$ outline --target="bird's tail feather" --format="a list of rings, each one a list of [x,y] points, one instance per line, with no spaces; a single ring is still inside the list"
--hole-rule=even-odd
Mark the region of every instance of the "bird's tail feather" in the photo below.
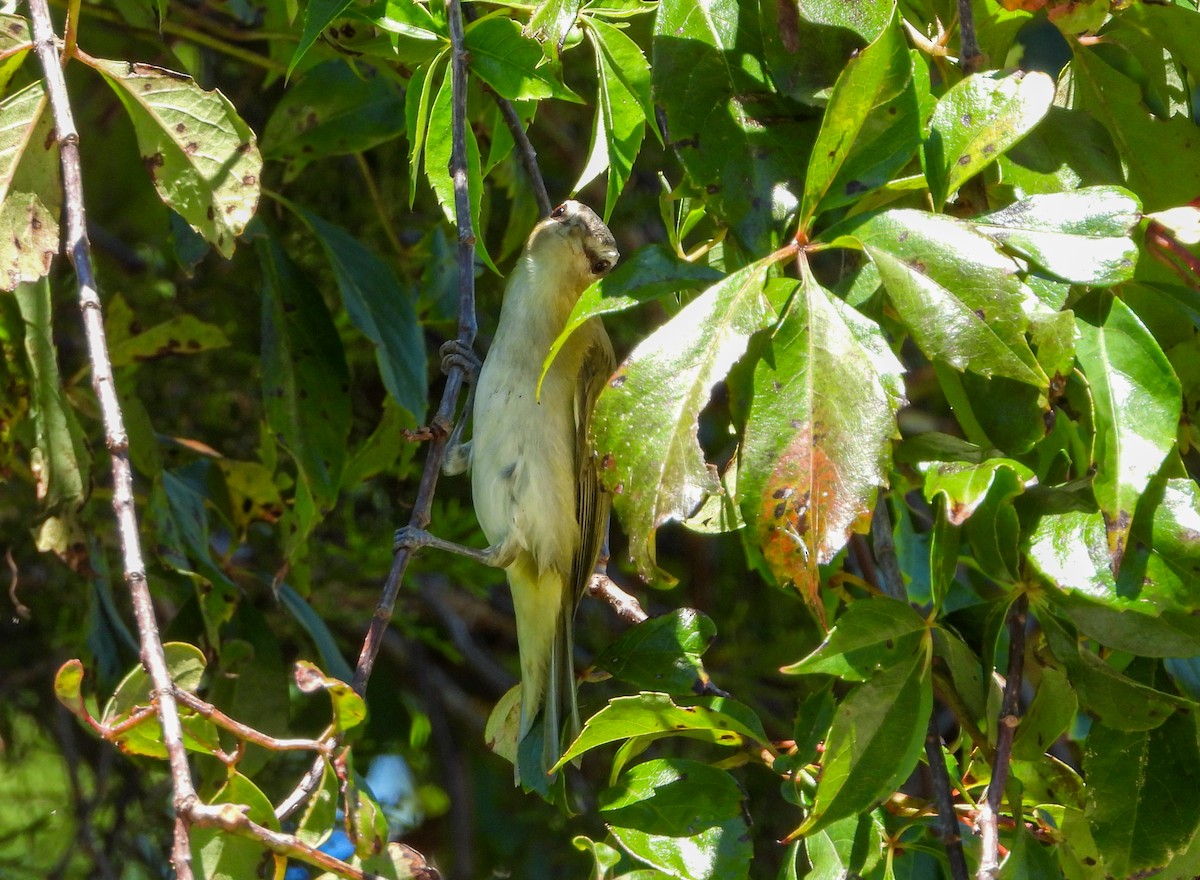
[[[543,732],[542,769],[545,773],[557,762],[561,747],[561,732],[564,721],[569,724],[572,738],[581,727],[576,697],[573,657],[573,627],[574,603],[566,591],[564,573],[551,569],[538,572],[530,559],[521,559],[507,570],[516,612],[522,683],[519,741],[523,740],[533,726],[539,711],[543,712]]]

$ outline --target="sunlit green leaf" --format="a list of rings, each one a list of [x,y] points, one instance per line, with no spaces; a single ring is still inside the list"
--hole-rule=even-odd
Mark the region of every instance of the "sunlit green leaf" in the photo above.
[[[849,187],[858,195],[873,188],[852,176],[841,192],[831,190],[858,146],[876,139],[885,131],[889,133],[887,154],[894,172],[909,159],[897,136],[912,135],[911,147],[915,149],[919,136],[915,116],[906,131],[892,129],[894,114],[880,113],[886,105],[899,95],[911,79],[912,67],[902,29],[897,21],[885,28],[876,40],[846,64],[832,91],[807,169],[805,185],[801,199],[800,224],[802,229],[808,228],[818,208],[829,196],[834,204],[844,203],[845,189]],[[887,182],[885,173],[880,183]]]
[[[147,64],[94,59],[89,61],[105,78],[120,99],[132,121],[143,161],[161,198],[224,256],[232,256],[236,239],[253,216],[258,203],[262,161],[254,134],[223,93],[201,89],[191,77]]]
[[[706,465],[697,438],[697,420],[714,386],[745,351],[751,334],[764,327],[774,314],[762,291],[772,257],[742,269],[710,288],[640,344],[615,373],[598,400],[594,425],[595,446],[601,461],[601,477],[630,536],[630,554],[644,578],[662,577],[655,561],[654,531],[666,521],[686,518],[710,494],[720,489]],[[661,381],[664,376],[673,376],[671,383]]]
[[[1032,130],[1050,108],[1054,95],[1054,81],[1041,72],[1019,72],[977,72],[954,85],[939,101],[932,116],[924,153],[925,171],[935,204],[940,206],[966,181],[990,164]]]
[[[955,526],[964,523],[984,500],[993,484],[998,469],[1005,468],[1011,471],[1025,484],[1036,482],[1033,472],[1026,466],[1010,459],[990,459],[980,464],[973,464],[962,462],[951,462],[929,463],[919,469],[925,474],[924,493],[927,501],[933,502],[938,495],[943,496],[949,522]]]
[[[710,681],[700,658],[716,633],[716,627],[708,617],[690,608],[684,608],[661,616],[650,618],[633,627],[611,644],[596,658],[593,665],[638,688],[661,690],[675,694],[699,694],[704,692]]]
[[[870,600],[856,602],[837,618],[825,640],[807,657],[781,670],[787,673],[796,674],[825,673],[850,681],[864,681],[882,669],[895,666],[914,653],[926,628],[926,622],[905,603],[884,597],[877,597]]]
[[[1078,361],[1091,389],[1096,435],[1092,456],[1095,467],[1093,488],[1105,520],[1111,566],[1115,571],[1121,567],[1137,500],[1174,444],[1181,408],[1181,387],[1169,363],[1151,334],[1121,299],[1099,293],[1075,307],[1079,337],[1076,350]]]
[[[984,376],[1003,376],[1041,388],[1049,385],[1024,336],[1028,321],[1022,306],[1026,295],[1016,274],[1017,265],[996,250],[994,243],[965,224],[950,218],[912,210],[896,210],[877,215],[852,230],[878,268],[889,297],[914,340],[929,357],[941,359],[958,370],[969,370]]]
[[[675,758],[647,761],[626,771],[615,785],[600,795],[600,814],[621,847],[642,862],[680,880],[734,880],[748,876],[752,850],[741,805],[746,795],[728,772],[691,760]]]
[[[901,660],[855,688],[838,707],[828,739],[812,812],[802,826],[803,833],[810,834],[848,816],[861,814],[889,795],[913,770],[921,753],[932,705],[932,691],[925,652],[916,652],[908,660]]]
[[[315,665],[306,661],[299,661],[295,664],[294,675],[297,686],[303,693],[314,693],[322,689],[329,694],[333,709],[333,722],[336,729],[343,732],[352,729],[365,721],[367,711],[365,702],[346,682],[324,675]]]
[[[488,16],[470,25],[466,30],[466,47],[469,53],[471,70],[503,97],[512,100],[555,98],[578,102],[580,98],[551,74],[552,68],[542,64],[544,54],[535,39],[523,35],[521,26],[514,20],[500,16]]]
[[[1003,244],[1007,249],[1029,260],[1058,278],[1075,284],[1110,285],[1132,278],[1138,249],[1129,236],[1140,219],[1140,206],[1131,193],[1118,187],[1090,187],[1069,193],[1033,196],[981,217],[975,223],[976,228]]]
[[[11,291],[23,281],[32,282],[46,275],[59,248],[59,214],[62,197],[60,180],[58,143],[54,135],[54,122],[44,87],[39,80],[5,99],[0,105],[0,290]]]

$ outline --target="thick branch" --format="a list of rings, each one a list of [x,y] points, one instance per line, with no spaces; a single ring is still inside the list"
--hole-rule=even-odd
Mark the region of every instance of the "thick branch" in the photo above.
[[[55,122],[63,177],[67,251],[77,274],[81,309],[92,372],[93,386],[102,414],[106,442],[112,458],[113,506],[121,541],[125,581],[129,588],[141,643],[141,660],[151,679],[157,701],[158,713],[172,778],[176,816],[172,857],[179,880],[192,880],[191,858],[184,807],[196,800],[170,675],[168,670],[148,586],[138,530],[127,437],[113,379],[112,368],[105,337],[101,307],[92,268],[86,229],[78,140],[46,0],[29,0],[35,49],[43,69]]]
[[[995,880],[999,873],[998,815],[1007,779],[1015,732],[1020,720],[1019,703],[1023,677],[1023,661],[1028,603],[1028,597],[1022,592],[1013,603],[1009,613],[1009,654],[1007,672],[999,720],[996,749],[986,798],[978,813],[978,826],[980,830],[982,845],[980,865],[977,874],[977,880]]]

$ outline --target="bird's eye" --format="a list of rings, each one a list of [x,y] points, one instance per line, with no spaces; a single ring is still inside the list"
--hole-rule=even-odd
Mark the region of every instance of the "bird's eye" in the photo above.
[[[610,261],[604,259],[600,259],[593,263],[591,268],[594,275],[601,275],[608,271],[611,265]]]
[[[551,212],[550,217],[556,219],[563,217],[566,213],[566,205],[564,204],[558,206]]]

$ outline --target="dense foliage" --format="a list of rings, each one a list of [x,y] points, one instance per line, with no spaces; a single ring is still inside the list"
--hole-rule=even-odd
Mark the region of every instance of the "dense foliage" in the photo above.
[[[556,777],[513,789],[504,718],[517,668],[511,607],[499,573],[445,554],[423,553],[410,566],[369,689],[354,693],[352,664],[392,563],[391,533],[412,514],[427,448],[405,433],[432,419],[438,345],[459,333],[450,8],[437,0],[123,0],[71,3],[57,7],[108,345],[129,442],[145,562],[198,791],[204,802],[241,804],[252,822],[191,827],[196,877],[316,876],[311,847],[387,876],[510,876],[608,880],[966,876],[1034,877],[1200,876],[1200,465],[1192,414],[1200,404],[1200,16],[1193,3],[1039,0],[557,0],[465,3],[467,161],[481,339],[493,330],[504,276],[540,211],[524,128],[552,199],[577,193],[605,216],[624,255],[618,269],[583,295],[566,330],[604,313],[622,363],[599,401],[593,440],[618,519],[611,572],[653,616],[632,628],[601,602],[584,598],[577,620],[584,726]],[[0,16],[0,533],[9,575],[0,657],[0,877],[144,878],[169,872],[173,785],[124,579],[111,472],[70,263],[58,258],[63,206],[55,121],[22,6]],[[429,528],[440,536],[479,546],[465,479],[439,482]],[[303,803],[289,797],[321,746],[313,786]]]

